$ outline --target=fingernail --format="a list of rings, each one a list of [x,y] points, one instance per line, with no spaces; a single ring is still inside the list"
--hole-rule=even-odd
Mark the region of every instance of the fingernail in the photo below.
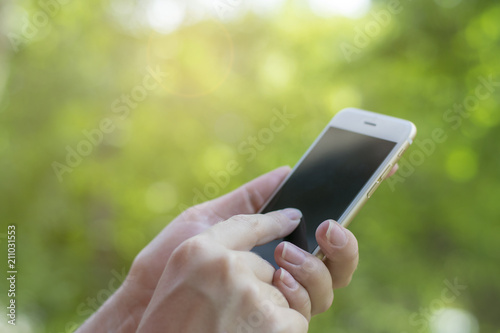
[[[286,208],[288,209],[281,210],[281,213],[289,218],[292,222],[296,223],[300,222],[300,221],[302,217],[302,213],[300,210],[292,208]]]
[[[282,268],[281,267],[280,279],[287,287],[291,289],[295,289],[296,288],[298,283],[296,281],[289,272]]]
[[[286,260],[288,262],[294,265],[300,265],[304,263],[306,259],[306,258],[303,252],[292,244],[285,242],[284,245],[282,254],[282,258]]]
[[[331,244],[335,246],[340,247],[344,246],[347,242],[347,236],[345,232],[338,223],[330,219],[329,223],[329,227],[326,234],[327,239]]]

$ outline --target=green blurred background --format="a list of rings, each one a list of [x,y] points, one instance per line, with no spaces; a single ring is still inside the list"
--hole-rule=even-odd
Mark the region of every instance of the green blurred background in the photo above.
[[[189,0],[19,1],[3,0],[0,4],[0,237],[2,277],[6,272],[6,225],[17,225],[18,326],[7,325],[4,313],[0,325],[1,332],[70,332],[109,296],[137,253],[212,181],[210,174],[224,170],[230,161],[237,161],[243,170],[217,192],[224,193],[280,165],[294,165],[332,116],[344,107],[353,106],[412,120],[418,126],[418,142],[408,151],[397,176],[384,183],[349,228],[358,236],[361,257],[359,268],[349,288],[337,291],[333,309],[311,320],[310,332],[430,332],[449,333],[500,332],[499,202],[500,78],[500,4],[496,1],[435,0],[418,1],[322,0],[298,1]],[[273,115],[286,109],[294,117],[283,131],[276,134],[251,155],[243,153],[242,146],[268,126]],[[168,74],[155,90],[141,86],[150,69],[158,69]],[[5,277],[0,280],[0,305],[5,309],[7,301]],[[434,131],[445,133],[439,142],[432,141]],[[80,157],[66,157],[71,150],[81,151]],[[136,100],[120,101],[123,95],[133,95]],[[94,133],[94,145],[84,133]],[[98,130],[104,120],[106,133]]]

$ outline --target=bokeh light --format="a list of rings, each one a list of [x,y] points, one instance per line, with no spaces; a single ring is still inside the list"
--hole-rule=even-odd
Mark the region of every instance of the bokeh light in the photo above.
[[[431,322],[431,333],[479,333],[479,326],[476,318],[468,312],[463,310],[450,308],[439,309],[435,314]]]

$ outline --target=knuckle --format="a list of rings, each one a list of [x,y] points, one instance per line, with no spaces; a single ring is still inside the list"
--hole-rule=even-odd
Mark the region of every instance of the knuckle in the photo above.
[[[173,252],[169,261],[173,265],[182,267],[189,260],[194,257],[204,256],[204,253],[206,253],[207,243],[204,238],[199,236],[195,236],[186,240],[179,245]]]
[[[334,294],[333,290],[330,290],[330,292],[326,294],[329,296],[325,297],[325,298],[323,303],[321,307],[322,312],[324,312],[328,310],[332,306],[334,298]]]
[[[236,223],[246,223],[246,224],[250,223],[251,218],[250,220],[248,216],[249,215],[240,214],[239,215],[235,215],[231,217],[231,220]]]
[[[260,222],[259,217],[256,217],[248,215],[235,215],[230,219],[234,222],[244,224],[249,230],[249,236],[253,237],[257,239],[261,237],[262,231],[260,226]]]
[[[319,271],[322,267],[324,265],[319,259],[313,258],[308,258],[301,266],[301,272],[303,277],[307,279],[318,279],[320,278],[316,276],[318,275],[314,273]]]
[[[282,318],[275,313],[273,313],[267,317],[267,327],[269,332],[277,333],[286,332],[290,332],[283,326],[286,326]]]
[[[245,221],[246,222],[248,226],[252,231],[257,232],[261,229],[260,226],[260,222],[259,220],[260,216],[256,218],[249,218],[247,215]]]
[[[263,293],[265,300],[271,303],[276,307],[289,307],[287,296],[291,294],[288,292],[275,283],[277,282],[275,281],[274,280],[270,286],[273,287],[267,290]]]
[[[290,325],[290,318],[281,318],[277,316],[273,316],[273,318],[268,320],[269,325],[270,329],[269,332],[276,333],[307,333],[309,324],[308,320],[302,316],[297,316],[298,319],[293,321],[293,326]]]
[[[337,281],[335,281],[334,285],[335,289],[338,289],[343,288],[348,286],[352,280],[352,275],[350,275],[346,277]]]
[[[238,263],[234,255],[226,252],[221,254],[211,257],[209,261],[208,259],[205,266],[209,272],[213,271],[217,272],[218,279],[222,282],[229,282],[232,278],[234,276],[234,272],[239,270],[237,269]]]
[[[344,253],[338,254],[337,253],[337,257],[335,257],[331,260],[343,265],[354,266],[353,271],[357,264],[357,263],[359,259],[359,253],[357,249],[356,247],[356,249],[346,250],[342,252]]]
[[[181,213],[181,219],[185,221],[193,221],[197,220],[200,216],[200,204],[190,207]]]
[[[264,199],[260,192],[257,189],[249,188],[245,186],[243,189],[246,200],[245,201],[247,205],[248,209],[248,210],[253,212],[258,211],[260,207],[264,204]]]
[[[319,314],[327,311],[332,306],[334,298],[334,294],[332,289],[331,291],[324,296],[319,303],[314,306],[312,310],[313,315]]]
[[[312,308],[312,303],[310,298],[308,294],[307,295],[303,295],[298,303],[298,307],[302,310],[301,313],[303,313],[309,320]]]
[[[352,260],[356,260],[357,259],[359,255],[359,251],[358,242],[355,236],[351,233],[351,235],[349,238],[349,242],[351,243],[349,247],[350,247],[350,251],[348,251],[350,255],[350,259]]]
[[[149,260],[147,256],[141,251],[136,257],[133,261],[129,273],[126,278],[126,283],[130,283],[132,281],[138,281],[147,280],[148,276],[148,271],[150,267]]]
[[[131,271],[136,270],[142,270],[147,264],[148,258],[143,249],[134,259],[131,266]]]
[[[274,213],[268,214],[268,217],[276,224],[280,224],[283,219],[283,215],[282,214],[277,212],[272,212]]]
[[[356,246],[354,250],[350,251],[347,251],[345,260],[352,261],[352,262],[357,261],[359,256],[358,247]]]
[[[249,303],[250,304],[255,305],[258,301],[260,297],[260,291],[257,285],[256,284],[252,284],[248,283],[250,284],[246,284],[239,287],[239,293],[244,301]]]
[[[272,302],[278,306],[287,307],[289,307],[289,303],[285,295],[277,288],[273,288],[272,292],[270,293],[269,298]]]
[[[196,272],[198,275],[203,277],[216,285],[226,288],[233,288],[237,284],[238,278],[238,273],[241,272],[241,265],[238,261],[235,255],[231,252],[224,251],[224,252],[214,254],[204,260],[204,262],[200,264],[198,269]]]
[[[324,265],[319,259],[315,258],[307,258],[303,264],[298,267],[290,269],[290,272],[301,284],[306,285],[316,286],[325,284],[324,277],[326,273],[324,272],[328,269]]]
[[[184,272],[186,277],[193,277],[202,278],[207,282],[228,287],[234,285],[235,272],[240,271],[240,264],[233,252],[214,250],[215,244],[211,243],[206,237],[200,236],[195,236],[183,242],[173,253],[169,261],[169,265],[179,273]]]
[[[307,333],[309,329],[309,322],[305,317],[301,317],[301,319],[297,321],[296,326],[296,330],[293,332],[300,333]],[[291,332],[288,329],[287,333]]]
[[[263,258],[259,255],[255,253],[251,252],[247,252],[248,258],[249,261],[253,261],[258,263],[257,266],[264,270],[272,271],[274,273],[276,270],[272,264],[265,259]]]

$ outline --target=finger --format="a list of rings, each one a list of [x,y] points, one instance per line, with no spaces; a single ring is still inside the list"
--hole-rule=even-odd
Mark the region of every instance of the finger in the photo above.
[[[270,328],[266,330],[262,330],[262,332],[284,333],[308,333],[309,321],[300,313],[293,309],[282,308],[281,308],[277,308],[271,315],[275,318],[274,323]],[[256,332],[261,332],[259,330]]]
[[[233,191],[225,195],[210,201],[201,204],[194,207],[197,211],[208,217],[208,222],[215,224],[238,214],[254,214],[258,212],[287,176],[291,169],[287,165],[274,170],[255,179]]]
[[[387,179],[388,178],[395,174],[399,168],[399,166],[400,165],[396,164],[387,175],[385,178]]]
[[[358,246],[356,238],[349,230],[344,228],[333,220],[329,220],[322,223],[318,228],[316,232],[316,238],[321,249],[326,257],[324,262],[331,274],[333,287],[335,289],[344,287],[348,285],[357,266],[359,258]]]
[[[300,284],[307,290],[311,304],[311,312],[313,315],[324,312],[329,309],[333,301],[332,277],[328,269],[321,260],[309,253],[288,242],[282,242],[277,247],[275,251],[275,259],[277,264],[281,267],[285,268],[293,277]]]
[[[288,307],[287,301],[278,289],[270,285],[265,285],[265,287],[260,286],[259,292],[262,296],[259,302],[255,304],[247,314],[238,318],[238,322],[237,329],[230,332],[261,332],[284,333],[307,333],[308,325],[307,319],[301,314],[295,310]]]
[[[258,255],[254,253],[246,251],[241,251],[237,253],[238,257],[238,260],[245,263],[254,273],[257,278],[263,282],[270,284],[272,283],[274,274],[276,270],[270,263]]]
[[[289,308],[289,304],[286,298],[282,292],[277,288],[274,285],[265,283],[259,283],[260,295],[260,300],[266,300],[270,307],[274,307]],[[271,310],[273,309],[268,309]]]
[[[309,321],[311,317],[311,301],[308,293],[306,289],[299,283],[295,279],[290,273],[283,268],[281,268],[274,273],[273,284],[284,296],[287,300],[290,308],[294,309],[300,313]]]
[[[202,236],[209,237],[214,241],[230,249],[244,251],[250,251],[254,246],[265,244],[271,241],[285,236],[291,233],[299,224],[302,213],[296,209],[289,208],[280,211],[256,215],[236,215],[225,221],[219,223],[213,226],[202,234]]]

